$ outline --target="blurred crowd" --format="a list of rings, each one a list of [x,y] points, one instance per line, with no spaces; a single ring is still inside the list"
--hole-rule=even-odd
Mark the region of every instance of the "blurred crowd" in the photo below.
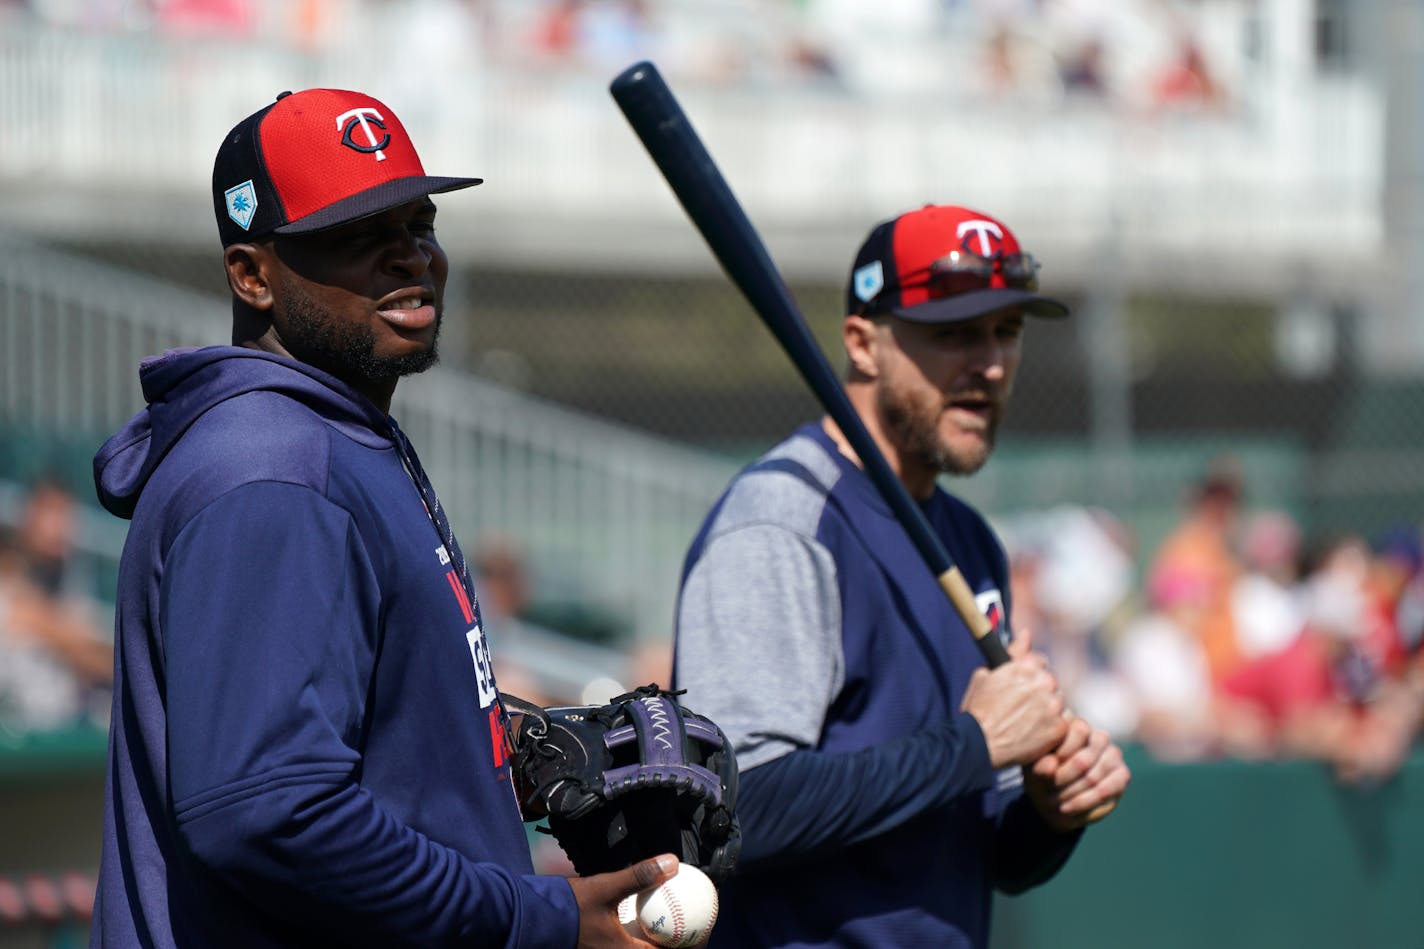
[[[1404,523],[1370,536],[1348,532],[1309,536],[1288,512],[1252,506],[1239,464],[1225,457],[1212,463],[1183,499],[1179,520],[1148,551],[1112,513],[1070,505],[1010,517],[998,524],[1010,555],[1014,626],[1049,656],[1071,706],[1122,741],[1139,743],[1161,760],[1308,758],[1325,762],[1346,782],[1387,780],[1424,732],[1424,547],[1419,524]],[[0,736],[107,724],[112,674],[111,608],[96,600],[75,551],[80,501],[58,477],[32,482],[0,537]],[[480,537],[472,558],[484,621],[497,643],[501,688],[544,705],[599,704],[637,685],[670,682],[670,638],[632,644],[602,629],[571,629],[540,609],[535,577],[515,537]]]
[[[66,924],[72,924],[76,931],[80,927],[87,929],[92,913],[96,882],[92,874],[75,871],[64,871],[57,874],[29,873],[12,876],[0,875],[0,926],[11,927],[34,925],[48,929],[54,936],[47,946],[79,945],[77,933],[72,942],[65,939],[70,935],[69,930],[59,931]]]
[[[1183,0],[1141,0],[1111,5],[1078,0],[897,0],[869,5],[850,0],[0,0],[0,11],[64,29],[152,34],[181,41],[204,37],[253,42],[310,53],[335,52],[378,30],[382,36],[410,36],[445,67],[473,71],[489,63],[538,72],[563,71],[606,77],[640,59],[654,59],[672,76],[716,83],[803,86],[855,94],[933,93],[942,97],[1048,104],[1084,99],[1152,109],[1220,109],[1230,104],[1235,45],[1208,48],[1197,5]]]
[[[86,725],[107,726],[113,670],[111,613],[98,603],[74,553],[80,507],[74,492],[59,478],[42,477],[29,487],[9,528],[0,523],[0,738],[38,731],[60,730]]]
[[[1022,518],[1008,528],[1016,627],[1030,630],[1036,644],[1051,656],[1065,694],[1080,713],[1164,760],[1307,758],[1325,762],[1346,782],[1385,780],[1397,770],[1424,729],[1424,565],[1419,524],[1403,523],[1372,536],[1349,532],[1308,536],[1286,511],[1251,508],[1239,466],[1224,458],[1213,464],[1184,500],[1180,519],[1153,550],[1141,551],[1119,521],[1104,511],[1071,507]]]

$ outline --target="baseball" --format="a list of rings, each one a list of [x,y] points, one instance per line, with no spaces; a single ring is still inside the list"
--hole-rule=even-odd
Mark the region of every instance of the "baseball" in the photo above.
[[[658,887],[637,895],[636,906],[640,926],[649,939],[661,946],[672,947],[689,947],[704,942],[717,918],[719,907],[718,894],[711,880],[696,866],[681,863],[675,875]]]

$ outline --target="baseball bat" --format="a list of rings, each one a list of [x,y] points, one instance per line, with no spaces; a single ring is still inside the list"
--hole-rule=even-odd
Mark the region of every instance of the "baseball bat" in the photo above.
[[[923,513],[889,465],[853,407],[760,238],[668,86],[652,63],[644,61],[628,67],[611,82],[611,94],[720,264],[780,344],[818,400],[852,446],[868,474],[974,638],[989,668],[1009,661],[1005,645],[977,603],[972,591]]]

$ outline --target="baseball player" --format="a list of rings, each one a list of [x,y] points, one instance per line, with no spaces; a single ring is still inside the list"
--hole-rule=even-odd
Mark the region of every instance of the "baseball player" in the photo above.
[[[1048,880],[1069,857],[1091,813],[1113,806],[1130,780],[1119,748],[1081,719],[1069,718],[1045,660],[1019,635],[1008,646],[1012,661],[988,672],[971,636],[833,422],[827,418],[803,427],[739,474],[708,516],[687,555],[677,615],[674,683],[729,734],[742,772],[738,805],[744,840],[739,868],[726,885],[712,946],[805,947],[985,947],[989,942],[991,891],[1017,892]],[[983,517],[937,484],[941,474],[970,475],[986,462],[1015,378],[1027,318],[1066,316],[1065,306],[1036,292],[1037,264],[1002,222],[966,207],[926,206],[878,224],[861,247],[850,275],[842,337],[848,358],[846,394],[888,462],[922,508],[1000,635],[1009,638],[1011,602],[1005,551]]]
[[[411,444],[388,413],[398,379],[434,363],[448,261],[436,239],[433,195],[479,184],[479,179],[428,177],[398,117],[383,103],[360,92],[316,88],[283,96],[233,127],[215,157],[213,198],[233,307],[233,345],[172,351],[146,361],[139,372],[148,406],[103,445],[94,462],[98,495],[109,512],[132,520],[120,569],[116,619],[117,654],[101,865],[91,942],[95,946],[382,946],[627,947],[646,945],[618,923],[618,902],[671,876],[677,861],[670,853],[578,880],[535,875],[511,777],[507,725],[469,572],[444,512]]]

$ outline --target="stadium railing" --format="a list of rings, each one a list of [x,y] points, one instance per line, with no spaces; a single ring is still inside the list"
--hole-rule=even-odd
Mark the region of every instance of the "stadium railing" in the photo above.
[[[533,575],[563,586],[571,596],[621,619],[623,646],[643,637],[669,634],[681,558],[697,524],[733,472],[728,461],[514,392],[455,370],[439,367],[400,386],[392,410],[418,447],[470,556],[484,536],[508,536],[523,550]],[[142,406],[137,369],[142,358],[171,348],[226,342],[229,332],[226,302],[144,276],[0,234],[0,427],[91,434],[96,440],[115,429]],[[117,553],[117,537],[111,532],[90,539],[106,553]]]

